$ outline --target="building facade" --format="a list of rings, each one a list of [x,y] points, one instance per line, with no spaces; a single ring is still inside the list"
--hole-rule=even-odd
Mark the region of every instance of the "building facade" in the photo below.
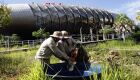
[[[86,8],[88,7],[71,6],[57,5],[47,4],[41,5],[43,4],[37,4],[34,3],[30,4],[8,4],[7,7],[9,7],[11,9],[11,13],[12,21],[10,25],[10,26],[5,29],[8,34],[16,33],[22,36],[28,36],[30,37],[32,33],[32,31],[36,30],[39,28],[43,28],[47,31],[51,33],[54,31],[59,30],[66,30],[72,34],[78,34],[80,33],[80,29],[82,28],[82,32],[86,34],[90,33],[89,32],[89,29],[92,28],[94,29],[93,32],[101,28],[101,25],[108,25],[112,26],[114,22],[115,16],[116,14],[108,12],[108,11],[98,9]]]

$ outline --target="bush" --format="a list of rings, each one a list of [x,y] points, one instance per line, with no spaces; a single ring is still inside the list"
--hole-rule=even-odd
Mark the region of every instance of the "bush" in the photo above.
[[[139,42],[140,40],[140,31],[138,31],[132,34],[132,38],[137,42]]]
[[[20,40],[20,37],[16,34],[12,34],[12,36],[8,36],[0,35],[0,41],[5,41],[9,40],[12,41],[16,41]]]
[[[12,41],[16,41],[20,40],[20,37],[16,34],[12,34],[11,39]]]
[[[100,33],[108,34],[113,33],[115,33],[114,29],[109,26],[105,26],[104,29],[100,29],[99,32]]]
[[[36,37],[37,38],[47,38],[49,36],[49,32],[45,32],[45,29],[41,29],[41,27],[39,30],[35,31],[32,32],[32,36]]]
[[[4,36],[2,35],[0,35],[0,41],[4,41]]]

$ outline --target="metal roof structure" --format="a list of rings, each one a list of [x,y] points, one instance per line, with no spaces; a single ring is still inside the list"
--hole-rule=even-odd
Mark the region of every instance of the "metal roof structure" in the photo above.
[[[104,10],[88,8],[87,7],[69,6],[60,5],[44,4],[44,5],[32,3],[33,4],[8,4],[7,7],[9,7],[11,10],[12,23],[11,24],[7,30],[9,30],[9,33],[14,33],[12,32],[19,33],[20,35],[21,31],[24,35],[24,33],[31,34],[32,31],[40,27],[42,27],[46,29],[46,31],[52,32],[56,30],[66,30],[71,33],[79,33],[79,29],[82,27],[83,28],[85,33],[90,32],[88,31],[89,27],[94,27],[94,26],[102,24],[107,25],[113,25],[115,16],[117,14],[114,14]]]

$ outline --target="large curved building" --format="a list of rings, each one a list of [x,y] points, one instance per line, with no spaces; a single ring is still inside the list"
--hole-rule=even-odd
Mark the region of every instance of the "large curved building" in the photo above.
[[[8,4],[7,7],[9,7],[11,9],[11,13],[12,21],[11,25],[5,29],[8,34],[16,33],[22,36],[31,36],[32,31],[33,31],[41,27],[44,28],[46,29],[44,30],[51,32],[51,33],[56,30],[66,30],[72,34],[76,34],[80,33],[80,29],[82,26],[83,33],[89,33],[89,28],[92,27],[96,29],[100,29],[101,28],[101,24],[106,25],[113,25],[114,21],[115,14],[109,12],[104,10],[88,8],[87,7],[69,6],[45,4],[44,5],[32,3],[33,4]]]

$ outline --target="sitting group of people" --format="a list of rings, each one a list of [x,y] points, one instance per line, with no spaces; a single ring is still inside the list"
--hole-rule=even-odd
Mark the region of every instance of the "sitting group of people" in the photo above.
[[[50,57],[53,55],[63,61],[69,64],[69,65],[73,65],[77,62],[85,62],[87,63],[89,59],[88,53],[86,52],[80,43],[78,43],[70,36],[69,35],[67,31],[53,31],[55,32],[51,35],[50,36],[50,37],[43,41],[43,42],[37,52],[35,58],[40,60],[42,64],[44,67],[48,64],[50,64]]]

